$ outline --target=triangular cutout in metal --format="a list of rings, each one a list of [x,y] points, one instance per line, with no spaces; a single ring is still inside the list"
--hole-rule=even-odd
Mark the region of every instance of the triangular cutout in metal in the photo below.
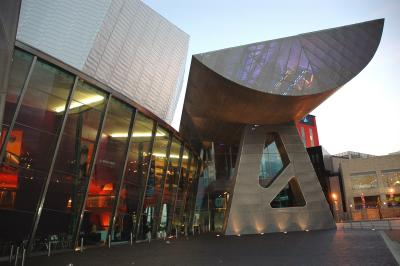
[[[277,208],[298,207],[302,207],[306,205],[306,203],[303,195],[301,191],[300,187],[296,178],[294,176],[288,183],[279,193],[272,201],[270,204],[272,208]]]

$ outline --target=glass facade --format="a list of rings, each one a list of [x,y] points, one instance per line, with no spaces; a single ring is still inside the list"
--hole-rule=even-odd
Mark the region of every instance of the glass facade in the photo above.
[[[393,187],[400,186],[400,169],[392,169],[388,170],[384,170],[381,172],[382,178],[384,182],[384,185],[388,187]]]
[[[298,207],[302,207],[306,205],[306,203],[303,195],[301,191],[300,187],[296,178],[292,178],[288,183],[280,192],[274,199],[270,204],[272,208],[277,208]]]
[[[353,173],[349,176],[351,176],[352,189],[355,190],[364,189],[377,188],[378,184],[376,172],[365,172],[361,173]]]
[[[169,234],[176,210],[180,210],[178,217],[189,217],[193,212],[190,208],[191,204],[183,204],[195,198],[196,173],[195,166],[199,162],[194,152],[183,144],[181,139],[161,121],[138,111],[131,105],[116,98],[108,88],[98,82],[92,83],[65,65],[34,50],[15,48],[10,74],[4,113],[1,118],[0,211],[0,226],[7,229],[0,232],[0,245],[9,247],[11,243],[23,243],[34,250],[45,250],[49,241],[55,244],[52,248],[74,248],[82,238],[85,245],[103,243],[109,239],[115,241],[141,238],[149,230],[162,230]],[[189,157],[193,157],[193,165],[188,172]],[[3,247],[1,256],[9,252]]]
[[[118,214],[116,221],[115,230],[118,232],[114,234],[116,240],[127,240],[130,238],[130,234],[137,234],[136,228],[139,217],[141,204],[144,195],[144,191],[147,181],[147,176],[151,159],[152,141],[153,140],[152,133],[155,126],[155,122],[141,114],[137,113],[133,130],[124,179],[119,201],[118,210],[117,208]],[[143,235],[143,232],[138,232],[142,235]]]
[[[173,212],[173,206],[175,201],[175,197],[177,190],[179,179],[179,167],[182,156],[181,151],[181,143],[175,138],[173,138],[170,151],[168,169],[166,173],[163,195],[162,200],[162,207],[159,228],[159,230],[163,231],[167,231],[167,228],[170,228],[170,224],[172,220]]]
[[[266,188],[270,186],[274,180],[289,163],[289,159],[285,150],[282,142],[278,134],[274,133],[269,133],[267,136],[260,164],[259,184],[263,187]]]
[[[97,156],[94,166],[93,173],[89,184],[81,231],[83,237],[86,243],[105,242],[110,232],[111,219],[120,180],[124,166],[125,151],[130,139],[128,134],[132,115],[134,109],[128,105],[112,98],[110,102],[103,129],[98,145]]]
[[[184,210],[185,196],[187,190],[188,184],[188,174],[190,162],[192,158],[190,157],[189,150],[185,147],[183,153],[179,180],[178,184],[176,197],[174,205],[172,224],[174,232],[176,233],[181,232],[182,226],[185,226],[184,225],[181,220],[181,214],[182,214]]]
[[[170,139],[168,132],[159,126],[158,125],[156,132],[151,159],[150,173],[149,174],[143,207],[142,219],[143,233],[151,232],[155,235],[156,234],[160,216],[160,206],[167,167],[169,155]]]
[[[50,235],[57,235],[58,232],[64,232],[59,236],[61,241],[66,245],[71,246],[73,238],[76,233],[76,229],[79,218],[79,213],[85,194],[85,189],[89,180],[94,151],[96,147],[96,139],[101,126],[102,115],[105,109],[106,97],[106,93],[95,87],[79,79],[69,110],[57,155],[55,157],[55,163],[54,168],[44,203],[43,210],[36,234],[36,242],[39,246],[34,248],[40,248],[40,243]],[[54,224],[54,220],[60,221]]]
[[[235,167],[239,149],[239,142],[232,145],[222,143],[214,144],[214,153],[216,172],[216,179],[221,179],[228,180],[232,178],[234,174]]]

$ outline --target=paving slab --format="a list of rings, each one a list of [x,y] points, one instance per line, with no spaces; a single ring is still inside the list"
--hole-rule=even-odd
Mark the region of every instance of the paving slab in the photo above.
[[[89,249],[82,253],[70,252],[55,254],[50,257],[42,256],[28,258],[26,265],[52,266],[57,265],[65,266],[70,265],[76,266],[87,265],[308,265],[377,265],[381,266],[388,265],[398,265],[378,231],[343,231],[330,230],[326,231],[290,232],[286,234],[280,233],[257,235],[235,236],[227,236],[203,235],[186,239],[170,240],[169,244],[164,241],[154,241],[150,243],[139,243],[132,246],[126,245]]]

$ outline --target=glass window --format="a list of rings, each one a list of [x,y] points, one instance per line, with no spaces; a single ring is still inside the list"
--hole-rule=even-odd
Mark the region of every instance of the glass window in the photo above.
[[[353,207],[357,210],[365,208],[376,208],[378,203],[378,199],[379,197],[378,195],[368,196],[364,196],[363,193],[360,197],[356,197],[352,198],[354,199],[355,206]]]
[[[224,223],[227,216],[226,215],[227,213],[230,196],[231,195],[227,192],[223,192],[223,194],[221,191],[210,195],[209,197],[211,201],[210,203],[206,202],[211,206],[206,206],[209,208],[211,207],[210,211],[212,211],[210,215],[209,220],[211,227],[210,229],[215,232],[223,232]]]
[[[175,138],[173,138],[170,151],[169,164],[166,176],[166,180],[165,180],[163,196],[162,203],[161,220],[160,221],[159,230],[166,231],[168,227],[173,215],[172,210],[176,195],[179,177],[179,166],[181,143]]]
[[[89,170],[96,144],[96,136],[100,128],[102,112],[105,106],[106,94],[98,89],[80,80],[79,80],[74,94],[73,101],[71,104],[54,167],[46,197],[44,207],[36,234],[36,238],[44,238],[50,235],[56,236],[66,244],[71,246],[79,217],[79,211],[85,194],[85,190],[89,176]],[[95,103],[77,105],[72,103],[81,101],[83,94],[84,98],[101,99]]]
[[[279,208],[296,207],[300,207],[305,206],[306,203],[297,180],[296,178],[292,178],[288,183],[280,192],[274,199],[270,204],[272,208]]]
[[[66,106],[66,99],[71,91],[74,81],[74,76],[58,68],[43,61],[38,60],[35,65],[18,114],[16,118],[16,123],[11,133],[11,137],[6,145],[6,154],[0,170],[0,180],[6,180],[7,188],[1,187],[1,197],[5,202],[0,205],[0,226],[8,230],[2,230],[0,238],[4,240],[10,239],[19,240],[26,240],[28,236],[40,194],[42,190],[44,180],[46,179],[53,156],[58,134],[62,123],[63,115],[55,111],[54,106]],[[22,87],[31,57],[22,52],[15,50],[13,65],[12,69],[8,101],[9,106],[14,110],[16,101]],[[39,92],[39,88],[47,89]],[[50,96],[49,91],[55,92]],[[63,91],[62,95],[57,93]]]
[[[397,209],[400,205],[400,194],[399,194],[394,193],[394,191],[389,191],[390,194],[386,194],[386,201],[387,199],[386,206],[389,207],[397,207]],[[396,217],[395,215],[394,217]]]
[[[135,119],[135,122],[131,139],[130,149],[128,154],[128,158],[123,186],[120,195],[117,220],[114,229],[114,240],[128,240],[131,233],[136,234],[136,228],[139,217],[140,205],[143,197],[149,165],[151,158],[151,147],[152,133],[154,125],[154,121],[137,112]],[[144,235],[143,231],[138,231],[140,236]]]
[[[280,173],[289,163],[289,159],[283,145],[282,141],[277,133],[269,133],[267,136],[262,156],[260,164],[259,184],[265,188],[269,187],[274,180]]]
[[[20,50],[16,49],[14,51],[9,78],[7,92],[6,101],[2,123],[6,125],[10,125],[12,118],[13,118],[17,103],[24,84],[26,79],[33,59],[32,55]],[[2,131],[2,135],[5,135],[6,132]]]
[[[167,151],[169,139],[169,133],[158,125],[156,133],[153,149],[151,160],[151,167],[148,179],[147,186],[145,194],[145,199],[143,205],[143,212],[142,216],[143,232],[153,231],[155,225],[159,218],[159,210],[157,210],[157,204],[161,202],[162,189],[162,185],[164,174],[167,164]]]
[[[190,158],[189,168],[185,177],[183,187],[182,198],[182,202],[180,206],[179,213],[179,221],[181,233],[185,233],[185,236],[188,232],[188,228],[187,227],[189,223],[191,212],[190,214],[191,207],[190,209],[190,204],[192,199],[192,195],[193,185],[194,179],[196,175],[197,162],[193,154],[191,154]]]
[[[400,186],[400,169],[392,169],[388,170],[384,170],[381,172],[384,183],[387,187],[395,187]]]
[[[365,172],[363,173],[353,173],[349,176],[351,176],[352,189],[354,190],[363,189],[377,188],[378,187],[377,180],[376,172]]]
[[[216,178],[219,179],[224,179],[226,180],[231,179],[234,173],[237,155],[238,151],[238,146],[240,145],[232,145],[221,143],[219,143],[214,146],[215,156]]]
[[[305,133],[304,127],[301,127],[301,135],[302,141],[304,145],[305,146],[306,146],[306,142]]]
[[[312,128],[309,128],[309,133],[310,137],[311,147],[314,147],[314,141],[313,132]]]
[[[126,148],[129,140],[128,134],[130,123],[134,109],[116,99],[112,98],[110,102],[109,107],[101,137],[99,141],[99,146],[93,173],[88,189],[88,196],[81,230],[84,234],[85,242],[88,244],[106,241],[108,233],[116,195],[117,194],[124,165]]]
[[[183,221],[188,228],[190,232],[192,228],[191,226],[194,213],[194,207],[196,199],[198,182],[198,175],[197,171],[198,165],[198,161],[196,157],[192,160],[192,162],[190,168],[188,180],[189,183],[186,195],[186,198],[185,209],[183,217]]]
[[[70,93],[71,82],[73,82],[74,77],[70,74],[40,59],[39,58],[36,64],[29,84],[30,86],[30,90],[37,90],[47,94],[52,95],[58,97],[62,99],[67,99]]]
[[[187,176],[187,172],[189,165],[189,151],[185,146],[182,158],[182,162],[180,172],[180,176],[177,191],[173,220],[172,222],[174,231],[175,230],[180,230],[181,228],[181,222],[180,218],[183,211],[184,205],[184,201],[185,189],[187,185],[188,181]]]

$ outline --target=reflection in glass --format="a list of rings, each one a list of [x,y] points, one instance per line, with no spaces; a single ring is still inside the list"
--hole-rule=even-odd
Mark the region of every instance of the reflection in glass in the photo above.
[[[105,106],[106,94],[92,86],[80,80],[77,85],[67,118],[66,124],[63,133],[46,197],[44,207],[36,234],[36,238],[45,238],[51,235],[71,247],[79,216],[79,211],[85,194],[85,190],[89,177],[92,159],[96,144],[96,136],[101,124],[101,120],[102,112]],[[101,98],[102,100],[95,103],[88,104],[84,104],[83,100],[89,98]],[[72,103],[80,103],[79,107],[77,104],[72,105]]]
[[[172,223],[173,231],[180,231],[182,226],[180,218],[182,213],[184,209],[184,197],[188,182],[187,175],[189,163],[189,151],[185,146],[182,158],[179,181],[177,189],[176,199],[174,205],[175,205]]]
[[[196,199],[198,184],[198,158],[197,160],[196,156],[192,162],[189,174],[189,183],[188,190],[186,198],[185,213],[186,216],[185,223],[189,230],[189,231],[192,230],[192,226],[194,214],[194,210]]]
[[[172,211],[173,205],[176,195],[179,178],[179,163],[180,157],[181,143],[175,138],[173,138],[171,145],[169,160],[169,164],[166,176],[162,201],[161,212],[161,218],[159,228],[160,231],[167,231],[173,215]]]
[[[391,169],[389,170],[383,170],[382,173],[382,178],[384,182],[387,187],[395,187],[400,186],[400,169]]]
[[[354,197],[354,209],[358,210],[368,208],[376,208],[379,196],[377,195],[369,196],[365,196],[363,195],[359,197]]]
[[[376,172],[371,172],[357,173],[353,173],[349,176],[351,176],[352,189],[354,190],[361,189],[365,189],[374,188],[378,187]]]
[[[210,200],[209,207],[211,208],[210,213],[210,221],[211,231],[216,232],[223,232],[223,229],[225,220],[227,213],[229,200],[231,195],[227,192],[218,192],[210,196]]]
[[[99,141],[99,146],[93,173],[88,189],[88,194],[85,211],[82,223],[81,232],[83,231],[83,236],[87,245],[106,241],[112,215],[115,197],[119,186],[125,159],[125,152],[129,141],[128,134],[130,123],[134,109],[131,107],[113,98],[110,102],[101,138]],[[112,234],[111,238],[115,237]]]
[[[10,72],[7,91],[5,107],[4,108],[4,112],[1,123],[6,125],[10,125],[12,119],[15,111],[18,99],[20,95],[27,76],[33,59],[32,55],[22,51],[16,48],[14,51]],[[2,136],[5,136],[6,132],[3,128]]]
[[[74,76],[54,66],[38,60],[35,65],[25,94],[19,112],[16,117],[16,123],[11,133],[11,137],[6,144],[6,153],[0,169],[0,180],[6,184],[7,188],[1,188],[1,199],[6,202],[0,204],[0,227],[8,229],[1,231],[0,239],[4,240],[11,239],[19,241],[26,240],[29,234],[39,197],[42,190],[43,182],[46,179],[53,156],[55,145],[62,121],[63,115],[54,111],[54,106],[66,106],[68,96],[71,92],[74,81]],[[7,112],[15,109],[16,100],[21,90],[21,87],[25,80],[31,56],[19,51],[15,51],[7,102]],[[12,114],[6,114],[5,122],[10,121]]]
[[[270,204],[272,208],[279,208],[296,207],[300,207],[305,206],[306,203],[297,180],[296,178],[292,178],[288,183],[280,192],[274,199]]]
[[[154,142],[152,155],[151,160],[151,166],[146,189],[145,194],[145,198],[143,204],[143,209],[141,225],[144,227],[141,230],[145,233],[153,231],[156,221],[158,221],[159,217],[158,211],[156,210],[157,204],[160,202],[162,193],[162,184],[164,173],[166,169],[167,159],[167,150],[169,139],[169,133],[158,125],[156,132],[156,136]]]
[[[280,173],[289,163],[289,159],[282,142],[278,134],[276,133],[269,133],[267,136],[262,156],[260,164],[259,184],[265,188],[269,187],[274,180]]]
[[[146,184],[146,180],[151,156],[151,150],[152,132],[154,125],[154,121],[137,112],[135,119],[135,122],[131,139],[130,149],[128,154],[128,158],[123,185],[120,195],[118,210],[118,214],[114,228],[114,240],[128,240],[131,233],[136,234],[136,228],[139,218],[139,210]],[[138,235],[143,236],[144,232],[142,230]]]
[[[236,163],[236,159],[238,154],[238,150],[239,143],[233,145],[230,144],[219,143],[214,146],[214,153],[216,172],[216,179],[223,179],[228,180],[232,178],[234,173]]]

